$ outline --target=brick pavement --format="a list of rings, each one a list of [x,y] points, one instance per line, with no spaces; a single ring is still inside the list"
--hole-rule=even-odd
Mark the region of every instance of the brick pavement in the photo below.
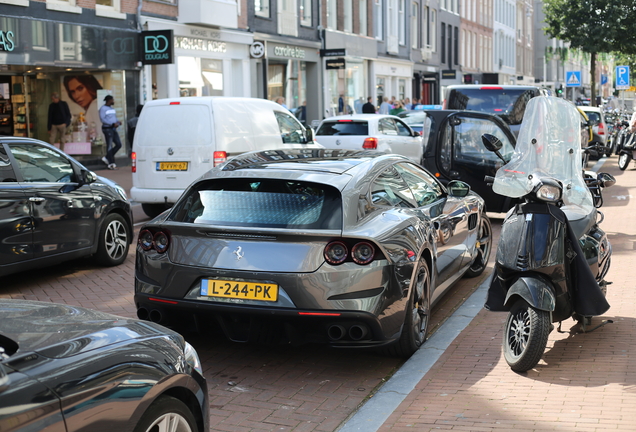
[[[611,308],[604,316],[593,318],[594,325],[606,320],[614,321],[591,333],[577,334],[578,327],[571,319],[563,323],[563,333],[552,331],[544,357],[533,370],[520,374],[511,371],[502,356],[502,332],[506,314],[481,311],[469,327],[465,329],[383,425],[379,430],[396,432],[417,430],[504,431],[636,431],[636,368],[632,367],[636,354],[636,295],[632,274],[636,244],[636,227],[634,215],[636,211],[636,167],[633,162],[625,173],[618,170],[615,156],[608,159],[601,170],[616,176],[617,184],[604,192],[605,204],[603,208],[606,218],[601,227],[607,232],[613,247],[612,265],[607,278],[614,283],[608,287],[608,298]]]

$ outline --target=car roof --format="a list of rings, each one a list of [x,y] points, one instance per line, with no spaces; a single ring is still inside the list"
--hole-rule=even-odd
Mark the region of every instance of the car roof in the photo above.
[[[584,111],[601,112],[602,110],[598,107],[584,106],[580,106],[578,107]]]
[[[489,84],[458,84],[456,85],[452,85],[448,86],[447,90],[456,89],[481,89],[485,90],[492,89],[502,89],[506,90],[519,89],[540,89],[536,86],[526,85],[511,85]]]
[[[346,120],[367,120],[367,121],[371,120],[384,118],[388,117],[393,118],[398,118],[394,115],[380,114],[353,114],[350,115],[335,116],[323,119],[322,122]]]

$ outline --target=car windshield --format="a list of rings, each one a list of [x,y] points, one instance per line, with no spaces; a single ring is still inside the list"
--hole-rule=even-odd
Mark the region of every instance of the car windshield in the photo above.
[[[426,113],[421,111],[408,111],[406,112],[402,112],[397,115],[404,121],[404,122],[410,126],[415,125],[422,125],[427,117]]]
[[[368,135],[368,121],[339,120],[341,121],[324,121],[315,135],[329,136],[340,135],[340,136],[347,135],[365,136]]]
[[[509,197],[521,197],[532,191],[538,179],[548,177],[559,180],[563,186],[563,200],[565,205],[563,209],[584,216],[593,210],[592,198],[583,178],[581,150],[579,139],[580,114],[573,104],[560,98],[540,96],[532,99],[528,104],[525,118],[522,124],[512,160],[497,171],[493,187],[494,192]]]
[[[599,112],[591,111],[584,110],[585,114],[587,115],[589,120],[591,123],[596,125],[600,123],[600,114]]]
[[[220,179],[204,181],[198,184],[179,200],[168,219],[176,222],[247,227],[320,229],[339,230],[342,226],[341,196],[339,191],[331,186],[315,183],[277,179],[255,179]]]
[[[522,122],[527,103],[532,98],[536,95],[536,91],[532,89],[505,89],[501,87],[483,87],[481,88],[471,88],[467,89],[463,88],[453,89],[453,93],[449,99],[448,109],[470,110],[491,113],[499,116],[510,125],[517,125]]]

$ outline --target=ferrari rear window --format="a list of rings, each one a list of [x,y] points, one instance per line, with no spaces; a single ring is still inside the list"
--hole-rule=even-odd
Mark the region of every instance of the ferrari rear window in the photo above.
[[[244,227],[315,229],[338,230],[342,227],[341,195],[339,191],[331,186],[315,183],[274,179],[228,179],[202,182],[180,199],[168,219],[178,222]]]
[[[324,122],[317,131],[316,135],[327,136],[333,136],[335,135],[344,136],[348,135],[353,136],[364,136],[368,135],[368,121],[330,121],[328,122]]]

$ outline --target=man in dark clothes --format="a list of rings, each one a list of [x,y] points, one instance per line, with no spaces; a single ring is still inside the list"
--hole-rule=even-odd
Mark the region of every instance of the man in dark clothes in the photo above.
[[[376,112],[375,106],[371,103],[372,97],[368,97],[367,99],[367,103],[364,104],[362,108],[362,113],[368,113],[375,114]]]
[[[71,125],[71,114],[68,105],[65,101],[61,101],[58,93],[52,93],[51,98],[52,102],[49,106],[48,115],[48,125],[47,125],[50,136],[50,143],[54,144],[58,141],[57,137],[59,133],[59,141],[62,146],[65,142],[65,136],[67,128]]]

